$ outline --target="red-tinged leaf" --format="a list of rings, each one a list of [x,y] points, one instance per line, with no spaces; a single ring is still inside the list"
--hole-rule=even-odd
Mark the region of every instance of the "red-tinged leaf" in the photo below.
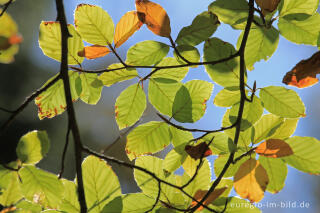
[[[263,14],[266,15],[268,13],[270,13],[277,9],[277,7],[280,2],[280,0],[255,0],[255,1],[261,9]]]
[[[293,150],[291,148],[285,141],[278,139],[270,139],[260,144],[255,150],[256,153],[263,156],[273,158],[277,158],[289,156],[293,154]]]
[[[283,83],[284,83],[291,86],[295,86],[299,88],[303,88],[311,86],[315,84],[319,81],[316,77],[316,75],[320,73],[320,51],[318,51],[318,52],[308,59],[300,61],[292,70],[285,75],[283,79]]]
[[[229,187],[222,187],[224,188],[219,188],[214,190],[203,203],[203,204],[208,205],[218,198],[220,195],[224,193],[224,191]],[[207,194],[208,190],[199,190],[195,193],[194,197],[197,201],[201,201],[203,197]],[[191,204],[191,208],[197,205],[197,202],[195,201],[194,200]],[[203,206],[201,206],[195,211],[201,211],[203,208]]]
[[[266,170],[263,167],[257,160],[253,159],[248,159],[250,160],[245,161],[239,168],[234,177],[234,186],[235,190],[242,198],[251,200],[249,201],[251,202],[258,202],[264,197],[264,193],[268,184],[269,180]]]
[[[16,35],[12,35],[9,39],[9,42],[11,45],[16,44],[18,44],[22,42],[23,40],[22,36],[18,34],[14,34]]]
[[[189,155],[191,157],[196,160],[201,158],[203,154],[203,157],[206,157],[212,155],[212,151],[211,150],[205,141],[195,146],[191,146],[189,145],[185,146],[185,150]]]
[[[164,37],[170,37],[171,32],[170,21],[169,17],[166,12],[160,5],[155,3],[148,0],[136,0],[136,10],[137,8],[139,18],[142,23],[146,24],[149,29],[150,30],[157,35]]]
[[[86,57],[88,59],[94,59],[105,56],[106,55],[111,52],[106,46],[96,45],[94,45],[92,46],[83,47],[85,48],[83,50],[78,52],[78,56],[82,57]]]
[[[117,48],[121,46],[124,42],[128,40],[130,36],[132,36],[136,31],[140,29],[143,24],[138,17],[137,12],[135,11],[129,11],[121,18],[116,27],[114,38],[115,47]]]
[[[0,211],[0,213],[7,213],[14,212],[16,209],[16,207],[12,206],[10,207],[4,208],[4,209]]]

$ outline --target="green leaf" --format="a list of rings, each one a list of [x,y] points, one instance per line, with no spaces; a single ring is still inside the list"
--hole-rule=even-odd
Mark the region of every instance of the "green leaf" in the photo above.
[[[5,190],[0,192],[0,204],[3,206],[7,206],[7,207],[12,205],[19,201],[23,196],[21,192],[20,184],[18,176],[16,172],[10,172],[9,175],[6,176],[8,185],[7,185]]]
[[[7,188],[10,182],[11,177],[11,173],[12,173],[14,172],[5,168],[1,165],[0,166],[0,195],[1,193],[1,189],[6,188]]]
[[[150,79],[149,83],[148,94],[149,101],[154,107],[157,110],[161,113],[170,116],[172,116],[172,110],[176,95],[178,91],[183,85],[183,84],[174,80],[161,78],[156,78],[154,79]]]
[[[175,148],[175,152],[176,151],[181,154],[184,154],[185,152],[185,146],[189,141],[193,139],[193,136],[191,132],[180,130],[172,126],[170,126],[170,130],[172,138],[172,143]]]
[[[89,156],[83,161],[82,165],[83,179],[86,200],[88,207],[88,212],[96,213],[100,213],[105,205],[116,197],[121,195],[121,190],[119,182],[117,177],[109,165],[105,161],[93,156]]]
[[[79,4],[75,11],[74,17],[75,21],[75,25],[82,38],[87,42],[93,44],[101,45],[105,45],[112,44],[113,40],[114,32],[114,24],[111,18],[108,13],[98,6],[86,4]]]
[[[23,163],[28,164],[35,164],[37,163],[48,153],[50,145],[49,139],[47,134],[46,131],[33,131],[28,133],[21,137],[17,146],[16,151],[18,157]]]
[[[315,13],[317,9],[319,4],[319,0],[285,0],[281,1],[279,9],[280,16],[284,16],[290,14],[307,14],[311,15]]]
[[[172,117],[176,120],[183,123],[188,122],[192,123],[198,121],[204,114],[206,110],[206,103],[210,98],[213,88],[213,84],[206,81],[200,80],[193,80],[186,83],[185,86],[181,87],[176,94],[173,105],[172,112]]]
[[[230,107],[235,104],[239,102],[240,100],[240,90],[230,90],[227,88],[225,88],[220,91],[219,92],[215,97],[214,102],[215,105],[221,107]]]
[[[272,193],[277,193],[282,190],[283,186],[284,187],[287,174],[287,167],[283,160],[278,158],[271,158],[260,156],[259,157],[259,161],[263,167],[264,168],[266,169],[268,175],[269,181],[268,185],[267,186],[267,191],[271,192]]]
[[[44,118],[51,118],[64,112],[66,108],[66,104],[65,97],[64,87],[62,79],[61,79],[56,82],[49,88],[45,91],[40,94],[35,100],[35,103],[38,107],[38,115],[41,121]],[[69,71],[69,78],[71,93],[73,101],[75,101],[79,98],[78,93],[76,82],[79,77],[78,73],[73,71]],[[42,88],[52,81],[57,76],[54,76],[45,83]]]
[[[255,144],[261,142],[261,141],[266,139],[273,135],[279,127],[283,124],[284,120],[283,118],[276,116],[272,114],[265,114],[267,115],[263,115],[261,119],[254,125],[254,138],[252,142]],[[272,138],[280,139],[282,138],[273,137]]]
[[[53,208],[57,208],[61,200],[63,193],[63,187],[62,183],[58,180],[57,176],[53,174],[37,168],[33,166],[25,166],[19,170],[19,174],[22,180],[21,186],[22,192],[25,198],[31,201],[35,199],[39,199],[37,203],[38,203],[45,207]]]
[[[176,48],[182,57],[191,62],[195,63],[200,62],[200,54],[197,48],[194,47],[189,45],[180,45],[176,47]],[[174,55],[177,61],[181,64],[186,64],[186,62],[181,58],[180,58],[176,52],[177,51],[174,51]],[[195,66],[191,66],[193,67],[197,67],[197,65]]]
[[[221,132],[217,134],[216,133],[213,140],[210,146],[210,148],[212,151],[212,153],[217,155],[226,154],[231,152],[235,150],[236,148],[232,141],[226,133]]]
[[[195,46],[199,44],[209,38],[216,30],[219,25],[220,24],[218,19],[217,16],[212,13],[206,11],[196,16],[191,25],[183,28],[182,29],[179,33],[177,38],[176,41],[179,45],[187,44],[188,45]]]
[[[37,213],[41,212],[42,208],[41,205],[37,204],[24,200],[21,201],[17,203],[19,204],[16,205],[17,211],[14,212],[17,213],[15,212],[19,213]]]
[[[145,212],[151,208],[155,202],[155,200],[154,199],[147,196],[142,193],[133,193],[131,194],[127,194],[117,197],[107,204],[103,209],[101,213],[120,213],[118,212],[125,213],[138,213]]]
[[[66,212],[71,213],[77,213],[80,211],[79,200],[78,202],[77,192],[77,188],[76,184],[72,181],[69,181],[65,179],[62,179],[62,182],[64,187],[64,191],[62,200],[59,206],[59,209]]]
[[[245,50],[245,59],[246,65],[249,70],[253,70],[254,69],[253,65],[257,62],[263,59],[266,61],[273,55],[276,50],[278,46],[279,40],[279,31],[273,27],[269,28],[270,29],[263,27],[259,27],[255,29],[251,29],[247,42]],[[242,31],[237,43],[237,48],[239,48],[243,39],[244,31]]]
[[[4,50],[0,50],[0,63],[6,63],[4,64],[12,63],[14,60],[14,56],[17,52],[18,54],[19,49],[19,45],[13,45],[7,49],[3,51]]]
[[[218,84],[224,87],[239,87],[239,76],[240,78],[239,71],[240,67],[239,66],[239,59],[235,58],[225,62],[214,65],[206,65],[205,68],[211,79]],[[211,38],[205,42],[204,49],[204,62],[216,61],[230,56],[236,53],[235,49],[232,45],[217,38]]]
[[[80,74],[80,75],[82,91],[80,95],[80,99],[86,103],[89,104],[95,105],[100,100],[101,96],[102,88],[103,88],[103,84],[98,78],[97,74],[93,74],[84,73]]]
[[[232,197],[224,198],[226,197],[222,197],[220,198],[219,198],[213,202],[214,208],[216,211],[221,212],[225,208],[226,200],[227,199],[228,199],[228,203],[226,207],[227,211],[231,213],[261,213],[261,212],[257,207],[246,200],[241,199],[237,197]],[[210,212],[206,209],[202,212],[205,213]]]
[[[142,88],[139,83],[131,85],[127,88],[121,93],[117,99],[115,104],[116,118],[117,123],[119,127],[119,129],[122,129],[132,125],[139,120],[143,113],[146,108],[146,97],[144,92]]]
[[[127,53],[127,57],[126,62],[128,65],[139,66],[144,66],[153,65],[159,62],[160,61],[168,54],[169,50],[169,46],[163,43],[155,41],[147,40],[148,41],[143,41],[138,43],[131,47],[130,48]]]
[[[287,157],[282,158],[283,160],[291,166],[301,171],[312,174],[320,174],[320,152],[319,154],[320,146],[320,141],[314,138],[310,137],[300,137],[296,136],[286,140],[286,141],[289,145],[293,151],[294,154]]]
[[[125,68],[121,69],[109,72],[105,72],[99,76],[99,80],[101,80],[105,86],[109,86],[108,87],[116,83],[121,82],[127,80],[134,79],[132,78],[138,77],[138,73],[137,73],[136,69],[130,68]],[[121,68],[124,66],[121,64],[113,64],[109,66],[108,69],[114,69]]]
[[[274,134],[269,137],[271,138],[282,139],[286,139],[290,137],[295,131],[296,130],[299,119],[299,118],[295,119],[285,119],[283,123],[276,129]]]
[[[245,0],[227,0],[229,1],[222,0],[219,0],[215,1],[209,5],[209,11],[217,15],[220,21],[222,21],[222,22],[230,25],[234,28],[238,29],[242,29],[245,27],[245,23],[247,19],[249,7],[248,6],[248,2]]]
[[[260,97],[266,110],[273,114],[280,116],[280,117],[291,118],[305,117],[305,107],[303,103],[298,95],[295,91],[287,89],[283,87],[275,86],[270,86],[268,87],[262,88],[260,92]]]
[[[281,35],[290,41],[299,44],[307,44],[315,46],[317,45],[318,38],[320,30],[320,14],[317,13],[312,16],[309,16],[302,14],[289,15],[284,17],[280,17],[279,20],[278,25]]]
[[[151,78],[155,79],[156,78],[163,78],[170,79],[178,81],[180,81],[184,79],[189,70],[189,68],[187,67],[179,67],[181,68],[177,68],[163,69],[159,70],[152,75]],[[179,62],[174,58],[169,57],[166,57],[156,65],[159,66],[170,66],[179,65]]]
[[[254,96],[253,101],[251,102],[245,102],[242,118],[241,125],[241,130],[243,131],[249,128],[255,124],[261,117],[263,113],[263,109],[264,110],[260,100],[257,96]],[[239,102],[232,107],[230,111],[229,116],[230,121],[232,124],[236,122],[238,115],[240,104]]]
[[[185,152],[182,154],[178,153],[175,149],[172,149],[166,156],[164,160],[164,169],[170,173],[176,171],[184,162],[187,157],[187,154]]]
[[[140,125],[133,130],[127,137],[126,150],[129,159],[131,160],[141,155],[148,153],[154,153],[161,150],[170,144],[171,139],[168,125],[163,122],[159,122],[153,121],[148,123]]]
[[[45,55],[57,61],[61,62],[61,31],[59,22],[41,22],[40,27],[39,39],[39,43],[40,47]],[[78,56],[78,52],[82,50],[84,47],[82,40],[80,36],[76,31],[73,25],[68,25],[68,30],[71,37],[68,38],[68,65],[74,65],[81,64],[84,59],[83,57]]]

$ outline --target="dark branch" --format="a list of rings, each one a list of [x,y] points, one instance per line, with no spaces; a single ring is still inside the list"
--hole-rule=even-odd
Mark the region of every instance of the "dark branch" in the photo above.
[[[69,137],[71,128],[70,130],[70,125],[68,122],[68,128],[67,130],[65,143],[62,155],[61,164],[61,168],[59,173],[58,176],[59,180],[61,178],[64,171],[65,162],[65,158],[69,143]]]
[[[171,44],[174,49],[174,50],[178,57],[182,59],[182,60],[188,64],[193,63],[191,62],[182,56],[178,50],[177,51],[176,45],[171,36],[169,38]]]
[[[157,197],[155,202],[151,208],[151,210],[150,208],[147,212],[146,210],[146,213],[152,212],[159,202],[161,193],[161,183],[162,182],[158,181],[158,192]]]
[[[0,17],[1,17],[9,7],[10,5],[13,1],[14,0],[9,0],[3,7],[2,12],[1,10]]]

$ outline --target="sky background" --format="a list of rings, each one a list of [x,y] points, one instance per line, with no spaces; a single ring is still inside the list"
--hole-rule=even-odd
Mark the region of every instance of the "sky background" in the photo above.
[[[8,11],[15,19],[20,27],[20,31],[26,41],[21,46],[21,52],[29,63],[33,63],[38,69],[47,71],[41,82],[45,82],[48,78],[58,72],[59,63],[43,55],[38,45],[38,28],[41,20],[55,20],[56,15],[54,1],[45,1],[35,0],[33,6],[24,6],[28,3],[21,3],[17,2]],[[103,89],[103,96],[97,106],[89,106],[80,103],[76,104],[78,119],[85,143],[97,149],[102,149],[109,143],[113,142],[119,135],[119,131],[114,119],[114,104],[117,97],[127,86],[136,82],[132,80]],[[252,85],[256,79],[258,88],[271,85],[286,86],[281,83],[284,75],[294,67],[300,60],[308,58],[317,51],[316,47],[294,44],[281,37],[278,48],[273,57],[266,62],[264,61],[255,64],[255,70],[248,73],[248,84]],[[265,205],[269,202],[293,201],[310,203],[310,208],[296,209],[289,208],[275,209],[278,213],[297,212],[312,213],[319,212],[319,182],[319,177],[309,175],[298,171],[289,167],[288,176],[284,189],[276,195],[266,194],[261,203]],[[208,0],[199,0],[195,1],[187,0],[154,0],[165,8],[171,20],[172,36],[175,40],[182,27],[190,25],[194,17],[205,10],[212,1]],[[320,115],[319,111],[320,107],[320,83],[312,87],[301,90],[290,87],[299,93],[307,108],[307,117],[301,119],[294,135],[303,136],[311,136],[320,139],[319,124]],[[127,11],[135,10],[134,0],[95,0],[90,1],[66,0],[65,4],[68,22],[73,24],[73,11],[79,3],[86,3],[99,5],[109,13],[116,24]],[[194,124],[188,124],[184,126],[206,129],[215,129],[220,127],[225,108],[221,108],[213,106],[213,98],[222,88],[215,84],[213,95],[207,103],[207,111],[204,117]],[[155,35],[144,26],[118,50],[120,54],[125,60],[126,51],[131,45],[144,40],[155,40],[169,44],[169,40]],[[213,35],[235,45],[241,32],[226,25],[222,24]],[[85,60],[84,67],[88,69],[97,68],[104,68],[118,60],[110,54],[104,58],[93,61]],[[184,82],[195,78],[212,82],[204,71],[204,67],[191,68]],[[143,116],[143,123],[157,118],[150,104]],[[44,124],[37,120],[35,106],[30,109],[31,114],[24,115],[19,119],[26,119],[39,124]],[[58,148],[54,148],[46,160],[39,165],[43,166],[56,162],[55,152]],[[129,191],[134,190],[129,182],[123,181],[123,187]],[[66,118],[57,118],[43,121],[45,124],[52,120],[62,123]],[[64,136],[56,132],[53,141],[57,141]],[[267,213],[276,211],[271,208],[261,208]],[[39,88],[39,81],[35,81],[32,88]],[[57,166],[50,165],[51,171],[57,171]],[[68,163],[72,162],[72,156],[68,156]],[[199,49],[201,54],[203,45],[199,44]],[[121,148],[116,148],[113,152],[117,152]],[[30,93],[23,93],[22,98]],[[32,11],[24,13],[23,9]],[[146,71],[138,71],[145,75]],[[18,101],[11,106],[17,106]],[[31,4],[31,1],[23,0]],[[122,139],[119,143],[125,143]],[[21,60],[18,55],[17,61]],[[214,157],[210,157],[211,162]]]

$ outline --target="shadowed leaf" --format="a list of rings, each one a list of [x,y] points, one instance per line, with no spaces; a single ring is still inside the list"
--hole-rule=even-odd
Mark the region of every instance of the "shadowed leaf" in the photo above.
[[[269,139],[259,145],[255,150],[256,153],[263,156],[273,158],[278,158],[288,156],[293,154],[293,152],[291,148],[287,143],[282,140],[276,139]]]
[[[207,144],[206,142],[201,142],[203,143],[198,144],[195,146],[193,146],[189,145],[185,146],[185,150],[188,154],[190,156],[194,159],[200,159],[202,156],[205,157],[212,155],[212,151],[211,150]]]
[[[88,59],[93,59],[105,56],[106,55],[111,52],[107,47],[99,45],[94,45],[90,46],[84,47],[84,49],[78,52],[78,56],[82,57],[86,57]]]

